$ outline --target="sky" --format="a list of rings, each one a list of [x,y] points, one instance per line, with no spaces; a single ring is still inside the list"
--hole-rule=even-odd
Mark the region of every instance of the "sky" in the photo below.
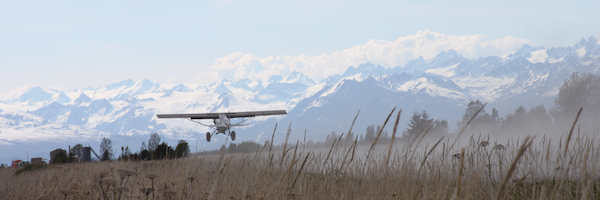
[[[25,85],[71,90],[90,86],[97,87],[127,79],[138,80],[144,78],[160,83],[209,83],[223,78],[234,79],[250,78],[267,80],[269,76],[276,74],[286,75],[295,69],[318,81],[329,75],[343,72],[348,66],[371,62],[387,67],[401,66],[410,60],[418,57],[431,58],[443,50],[454,49],[468,58],[505,55],[525,44],[553,47],[572,45],[583,37],[600,37],[600,1],[557,0],[537,1],[353,1],[322,0],[286,1],[255,0],[193,1],[158,1],[154,0],[134,1],[0,1],[0,96]]]

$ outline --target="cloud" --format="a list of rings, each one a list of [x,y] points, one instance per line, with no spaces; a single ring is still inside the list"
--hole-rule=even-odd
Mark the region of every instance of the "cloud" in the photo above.
[[[273,75],[285,75],[293,71],[299,71],[316,80],[321,80],[333,74],[343,73],[350,66],[356,66],[362,63],[369,62],[389,68],[397,66],[402,66],[421,55],[426,59],[431,59],[441,52],[453,49],[467,58],[472,59],[485,56],[500,56],[508,54],[525,44],[531,44],[531,41],[512,37],[508,37],[497,39],[491,39],[483,35],[465,35],[461,36],[449,35],[428,30],[424,30],[412,35],[399,38],[395,41],[373,40],[361,45],[357,45],[347,49],[329,54],[325,53],[317,56],[308,56],[304,54],[296,56],[276,56],[258,57],[251,53],[243,53],[237,52],[221,58],[217,59],[211,69],[218,78],[239,79],[245,78],[266,80]]]

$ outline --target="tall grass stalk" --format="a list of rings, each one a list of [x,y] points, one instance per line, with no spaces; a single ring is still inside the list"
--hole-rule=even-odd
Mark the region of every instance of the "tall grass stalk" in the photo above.
[[[504,191],[509,179],[513,176],[512,175],[516,169],[516,167],[519,161],[524,154],[526,150],[530,147],[534,139],[527,136],[522,144],[513,160],[507,173],[501,183],[495,199],[497,200],[505,198],[504,197]]]
[[[385,165],[386,167],[386,174],[388,171],[389,167],[389,161],[392,154],[392,150],[394,145],[394,142],[396,138],[397,127],[398,127],[399,122],[402,110],[401,108],[398,112],[396,120],[394,124],[392,136],[390,141],[390,145],[389,147],[387,156]]]
[[[377,134],[377,135],[370,148],[368,152],[366,157],[365,162],[368,162],[370,156],[375,146],[376,145],[379,138],[387,123],[394,112],[396,108],[397,107],[394,107],[386,119],[382,127]]]
[[[573,123],[568,135],[567,140],[565,146],[564,155],[566,158],[567,154],[569,145],[570,139],[571,141],[572,134],[578,120],[581,113],[583,109],[583,108],[584,107],[580,108]]]

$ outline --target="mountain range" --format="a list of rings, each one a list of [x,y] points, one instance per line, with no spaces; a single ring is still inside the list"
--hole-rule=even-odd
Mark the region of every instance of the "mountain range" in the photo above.
[[[154,132],[159,133],[164,140],[174,145],[177,140],[184,139],[191,143],[192,149],[216,149],[225,143],[225,136],[214,136],[211,143],[205,142],[204,135],[209,129],[188,120],[178,119],[157,119],[154,114],[161,113],[226,112],[233,111],[284,109],[288,111],[286,116],[258,117],[245,122],[252,126],[237,130],[237,142],[247,140],[262,142],[270,138],[277,123],[277,142],[281,142],[287,129],[291,128],[291,140],[302,140],[306,132],[306,138],[316,141],[323,140],[327,134],[347,132],[354,117],[361,110],[353,129],[356,134],[363,134],[368,125],[382,123],[394,106],[403,109],[400,128],[404,129],[412,113],[425,110],[437,119],[447,120],[452,129],[463,114],[469,102],[477,99],[489,103],[488,110],[494,107],[500,111],[502,117],[522,105],[528,108],[542,103],[548,108],[552,107],[560,85],[574,72],[600,74],[600,43],[593,36],[569,46],[553,48],[525,45],[506,56],[491,56],[474,59],[467,59],[452,49],[440,53],[432,59],[417,58],[402,66],[388,68],[372,63],[366,63],[348,67],[344,73],[332,75],[322,81],[315,81],[297,71],[285,76],[275,75],[265,82],[251,79],[231,80],[225,79],[209,84],[160,84],[147,80],[127,80],[96,88],[89,87],[70,91],[65,91],[28,85],[14,90],[0,101],[0,150],[7,152],[0,157],[0,162],[5,163],[13,159],[25,159],[25,152],[29,152],[30,157],[47,157],[50,150],[80,143],[97,148],[102,137],[112,138],[115,147],[126,146],[136,149]]]

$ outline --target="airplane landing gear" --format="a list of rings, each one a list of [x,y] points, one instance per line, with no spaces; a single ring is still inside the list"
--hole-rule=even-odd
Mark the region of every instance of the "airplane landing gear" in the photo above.
[[[211,136],[210,132],[207,132],[206,135],[206,139],[209,143],[210,142]]]
[[[235,131],[231,131],[230,135],[233,142],[234,140],[235,142],[236,134],[235,136]]]

